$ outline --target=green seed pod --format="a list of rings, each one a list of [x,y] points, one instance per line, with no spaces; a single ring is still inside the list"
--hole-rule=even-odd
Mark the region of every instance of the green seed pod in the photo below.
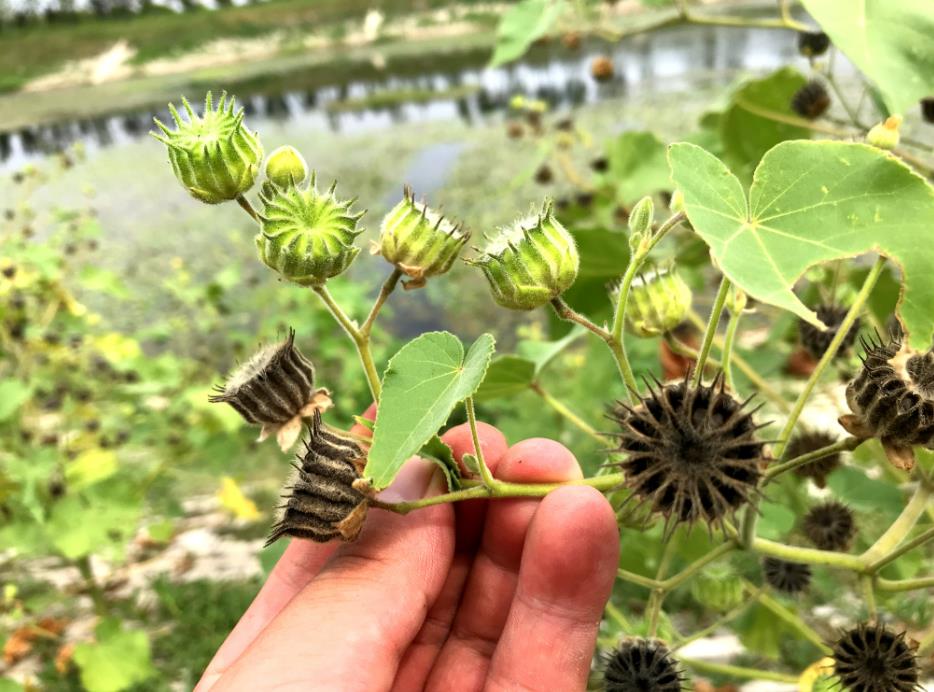
[[[519,310],[531,310],[542,306],[560,295],[574,283],[579,269],[579,258],[574,239],[555,217],[551,200],[546,200],[540,213],[527,216],[502,229],[482,251],[482,255],[469,263],[480,267],[490,284],[494,299],[502,307]]]
[[[315,176],[312,172],[310,184],[304,188],[290,187],[266,186],[261,197],[264,207],[260,220],[261,228],[255,239],[261,260],[284,278],[304,286],[321,286],[330,278],[345,272],[360,250],[351,243],[364,230],[356,226],[364,212],[354,213],[349,210],[355,199],[339,201],[334,194],[336,182],[324,194],[317,190]]]
[[[737,607],[744,601],[744,589],[742,581],[734,572],[725,568],[711,568],[700,573],[691,581],[691,594],[697,603],[720,612],[725,612]]]
[[[273,151],[266,160],[265,173],[268,180],[280,187],[298,186],[304,182],[309,172],[307,164],[301,154],[293,146],[285,145]]]
[[[629,216],[628,223],[630,232],[629,243],[632,252],[636,254],[644,239],[650,235],[654,218],[654,204],[651,197],[645,196],[632,209]]]
[[[866,135],[866,139],[867,143],[879,148],[887,150],[892,150],[898,145],[900,138],[899,130],[902,120],[901,116],[891,116],[884,121],[873,126]]]
[[[444,274],[450,269],[469,237],[461,225],[453,223],[423,203],[416,202],[412,189],[406,186],[403,198],[384,218],[381,225],[379,243],[374,245],[372,253],[381,255],[412,279],[405,284],[406,288],[422,287],[428,277]]]
[[[253,186],[263,155],[263,150],[257,135],[246,128],[243,121],[244,113],[242,108],[235,112],[235,101],[224,92],[215,109],[212,100],[212,93],[208,92],[205,99],[204,114],[199,117],[185,98],[181,99],[189,119],[183,119],[173,104],[168,104],[177,129],[172,131],[158,119],[153,119],[162,132],[150,134],[167,146],[170,162],[177,178],[193,197],[208,204],[216,204],[237,198]]]
[[[678,274],[673,271],[668,271],[640,277],[632,283],[626,314],[628,327],[634,334],[644,337],[657,336],[671,330],[684,320],[692,305],[692,294],[690,288]]]

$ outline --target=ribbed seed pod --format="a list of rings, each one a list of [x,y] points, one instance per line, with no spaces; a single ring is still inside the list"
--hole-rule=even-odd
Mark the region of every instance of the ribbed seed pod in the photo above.
[[[893,339],[887,343],[877,340],[863,340],[864,351],[862,371],[847,385],[846,398],[853,415],[840,416],[839,421],[848,432],[859,438],[878,437],[881,442],[891,463],[900,469],[911,469],[914,464],[913,446],[918,445],[934,450],[934,352],[915,353]]]
[[[686,282],[675,271],[661,271],[646,276],[642,276],[632,282],[626,314],[626,324],[633,333],[642,337],[651,337],[663,334],[673,329],[684,320],[692,305],[692,293]]]
[[[777,590],[789,594],[796,594],[805,591],[810,585],[812,573],[809,565],[805,564],[784,561],[773,557],[766,557],[762,564],[763,575],[767,583]]]
[[[699,519],[715,526],[758,494],[757,487],[765,465],[764,444],[756,439],[757,427],[744,403],[733,399],[724,389],[722,377],[718,377],[711,386],[691,386],[687,380],[655,389],[634,408],[622,403],[613,415],[621,427],[619,451],[628,454],[617,466],[625,473],[624,485],[633,491],[633,497],[665,516],[670,529],[682,522],[693,523]]]
[[[285,502],[280,508],[283,513],[274,525],[266,542],[267,546],[285,535],[323,543],[339,537],[342,541],[354,541],[359,534],[367,513],[367,496],[355,487],[355,482],[360,479],[365,462],[365,453],[355,441],[324,426],[319,413],[315,411],[304,455],[298,457],[294,475],[286,489]]]
[[[481,269],[489,282],[494,300],[503,307],[519,310],[532,310],[546,304],[569,288],[575,281],[579,266],[579,257],[573,237],[554,216],[553,203],[546,199],[541,212],[518,220],[504,229],[483,248],[481,257],[467,262]]]
[[[403,198],[384,218],[381,225],[379,242],[373,246],[374,255],[378,253],[405,273],[411,280],[405,284],[407,288],[416,288],[424,285],[428,277],[444,274],[450,269],[469,237],[462,225],[454,223],[422,202],[417,202],[411,188],[405,186]]]
[[[805,516],[803,522],[803,531],[808,538],[818,549],[834,551],[845,551],[849,549],[856,534],[856,527],[854,515],[850,509],[841,503],[831,500],[812,507]]]
[[[225,385],[217,388],[218,393],[210,398],[211,403],[228,403],[250,424],[262,426],[261,440],[275,432],[284,448],[292,447],[301,429],[301,418],[321,409],[327,409],[331,403],[326,390],[314,388],[314,366],[294,345],[295,332],[290,330],[286,339],[280,343],[269,345],[258,352],[232,374]]]
[[[691,580],[690,587],[692,596],[697,603],[707,608],[720,612],[725,612],[737,607],[745,600],[744,586],[741,578],[732,570],[728,568],[716,566],[702,570]]]
[[[829,108],[831,101],[829,93],[822,83],[816,80],[811,80],[797,91],[792,98],[791,109],[802,117],[813,120],[819,117]]]
[[[604,658],[604,692],[682,692],[685,680],[684,676],[666,645],[659,640],[638,638],[625,638],[615,652]]]
[[[862,623],[846,632],[832,645],[836,676],[840,679],[844,689],[853,692],[911,692],[921,689],[919,682],[919,670],[916,656],[904,633],[897,634],[880,623],[872,624]]]
[[[253,187],[263,156],[263,149],[256,134],[246,128],[243,121],[244,113],[242,108],[235,112],[235,100],[224,92],[215,109],[212,100],[212,93],[206,95],[203,116],[198,116],[185,98],[181,100],[189,119],[182,117],[172,103],[168,105],[177,129],[171,130],[158,119],[153,119],[162,133],[150,133],[167,146],[170,163],[177,178],[193,197],[208,204],[215,204],[234,199]]]
[[[825,32],[818,31],[816,32],[798,32],[797,41],[798,51],[802,56],[810,58],[816,57],[824,54],[828,49],[831,42],[829,37]]]
[[[350,210],[354,200],[338,200],[335,195],[336,181],[325,194],[317,191],[315,175],[312,172],[310,184],[303,189],[295,186],[283,188],[273,184],[265,186],[261,197],[264,207],[261,217],[261,230],[255,239],[261,260],[284,278],[303,286],[319,286],[347,269],[360,251],[352,242],[364,230],[357,225],[364,212],[355,213]]]
[[[802,345],[813,358],[819,359],[823,356],[837,332],[839,327],[848,313],[848,308],[826,304],[822,304],[817,307],[815,311],[820,321],[827,326],[826,330],[821,329],[810,323],[800,319],[798,326]],[[857,338],[861,322],[857,318],[843,339],[837,352],[838,356],[845,353],[853,344]]]
[[[787,448],[786,456],[791,459],[813,452],[831,445],[839,441],[837,437],[824,431],[814,430],[802,432],[792,439]],[[818,488],[825,488],[827,476],[841,466],[841,455],[838,451],[822,458],[797,467],[793,472],[798,476],[804,478],[810,478]]]

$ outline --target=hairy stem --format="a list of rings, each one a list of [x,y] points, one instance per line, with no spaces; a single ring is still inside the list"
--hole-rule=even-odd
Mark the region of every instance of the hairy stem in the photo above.
[[[874,581],[871,575],[865,574],[860,576],[860,583],[869,619],[875,620],[877,616],[877,610],[875,594],[875,586]]]
[[[236,198],[236,200],[239,205],[255,222],[260,223],[260,218],[255,209],[249,201],[243,194],[239,194]]]
[[[914,494],[900,515],[879,539],[862,555],[862,559],[873,571],[883,566],[899,556],[898,549],[903,540],[914,527],[924,512],[931,497],[931,489],[922,483],[918,485]]]
[[[484,458],[480,442],[477,425],[474,403],[472,397],[467,397],[465,401],[465,405],[476,459],[481,478],[485,486],[492,488],[496,482]]]
[[[713,341],[730,287],[730,282],[727,277],[723,276],[707,323],[702,342],[692,376],[691,385],[697,388],[703,377],[703,372]]]
[[[850,437],[827,446],[799,456],[785,462],[769,467],[764,474],[762,484],[764,486],[782,474],[813,462],[843,451],[853,451],[866,441],[865,439]]]
[[[341,309],[325,286],[321,285],[313,288],[331,313],[352,340],[355,346],[366,376],[374,401],[378,403],[381,392],[380,378],[372,356],[368,335],[363,334],[354,321]]]
[[[748,668],[732,665],[715,663],[691,658],[679,657],[680,661],[685,665],[700,672],[726,676],[732,678],[755,680],[766,680],[794,684],[798,683],[798,676],[759,669]]]
[[[926,577],[902,580],[889,580],[882,578],[876,579],[876,586],[880,591],[891,592],[901,592],[925,589],[934,588],[934,575]]]
[[[395,289],[403,272],[396,266],[383,284],[370,312],[359,331],[363,337],[369,338],[374,324],[383,306],[388,298]]]
[[[858,556],[845,553],[792,546],[757,537],[751,543],[750,548],[757,553],[773,556],[787,561],[841,568],[858,572],[864,572],[865,562]]]
[[[728,390],[735,393],[735,387],[732,370],[733,354],[735,340],[738,327],[742,312],[741,310],[731,311],[723,343],[721,368],[723,373],[725,384]]]
[[[605,444],[608,437],[603,435],[580,417],[561,401],[542,388],[539,383],[533,382],[529,387],[538,395],[554,410],[573,425],[592,438],[597,441]]]
[[[605,611],[617,624],[625,633],[632,632],[633,628],[631,624],[622,611],[612,603],[612,599],[605,604]]]
[[[103,617],[109,613],[109,605],[103,591],[97,581],[93,573],[89,556],[84,556],[77,559],[75,563],[83,579],[85,588],[92,601],[96,614]]]

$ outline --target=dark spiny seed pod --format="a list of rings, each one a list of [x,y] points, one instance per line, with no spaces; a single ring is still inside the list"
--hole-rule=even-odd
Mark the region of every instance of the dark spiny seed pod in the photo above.
[[[534,178],[535,182],[539,184],[546,185],[551,183],[554,177],[551,168],[544,163],[536,172]]]
[[[926,122],[934,124],[934,97],[928,97],[921,100],[920,104],[921,106],[922,117]]]
[[[799,334],[803,346],[812,357],[819,360],[823,356],[836,334],[848,311],[845,307],[829,305],[821,305],[816,308],[816,313],[820,321],[827,326],[826,330],[821,329],[808,322],[799,321]],[[860,320],[856,319],[844,338],[838,350],[838,355],[845,353],[855,343],[860,327]]]
[[[209,398],[212,403],[229,403],[248,423],[262,426],[261,440],[274,433],[283,449],[291,448],[301,431],[301,419],[319,410],[328,408],[331,404],[327,390],[314,388],[314,367],[294,345],[294,331],[290,330],[287,338],[282,342],[265,347],[232,374],[225,386],[217,388],[218,394]]]
[[[798,50],[801,55],[810,58],[816,57],[825,53],[830,45],[830,38],[826,33],[819,31],[815,32],[798,32]]]
[[[621,643],[617,650],[604,658],[604,692],[679,692],[683,689],[684,677],[677,663],[664,643],[655,639],[626,638]]]
[[[847,385],[846,398],[853,415],[840,416],[839,422],[852,435],[862,438],[876,437],[880,439],[890,462],[900,469],[907,470],[914,466],[913,446],[918,445],[934,450],[934,352],[915,353],[894,339],[886,343],[876,340],[863,340],[864,351],[862,371]]]
[[[11,265],[3,268],[2,273],[5,278],[10,279],[14,278],[17,270],[15,266]]]
[[[582,207],[589,207],[593,204],[595,197],[594,193],[586,192],[581,192],[576,195],[575,200],[576,204]]]
[[[625,473],[624,485],[632,490],[635,499],[650,504],[653,511],[663,514],[671,527],[678,523],[701,520],[716,525],[754,498],[765,462],[764,444],[756,439],[757,427],[742,403],[734,399],[725,391],[722,378],[717,378],[711,386],[690,386],[687,380],[655,389],[633,409],[622,403],[613,415],[621,427],[619,451],[628,454],[618,465]]]
[[[273,526],[266,546],[286,535],[324,543],[336,538],[346,541],[356,540],[367,514],[367,496],[357,488],[365,462],[365,453],[354,440],[329,429],[322,424],[319,410],[315,411],[304,455],[299,457],[293,477],[286,489],[285,502],[281,507],[282,515]]]
[[[849,549],[856,532],[856,528],[854,516],[851,510],[843,504],[836,501],[831,500],[810,508],[803,521],[803,529],[809,540],[819,549],[835,551],[845,551]]]
[[[842,683],[843,689],[856,692],[911,692],[922,689],[919,684],[919,670],[915,654],[905,637],[905,633],[896,634],[880,623],[873,624],[861,623],[856,627],[845,632],[832,646],[836,674]]]
[[[797,91],[792,98],[791,109],[802,117],[812,120],[818,118],[829,108],[831,101],[829,93],[822,83],[816,80],[811,80]]]
[[[791,459],[813,452],[838,442],[838,438],[825,431],[804,431],[792,439],[787,448],[787,457]],[[798,467],[793,471],[799,477],[812,479],[817,488],[825,488],[827,476],[841,466],[841,455],[838,451],[830,455]]]
[[[590,164],[591,169],[596,172],[601,173],[606,172],[609,168],[609,163],[607,157],[599,157],[592,160]]]
[[[767,583],[777,590],[789,594],[795,594],[803,592],[809,587],[812,573],[809,565],[785,561],[772,557],[767,557],[762,562],[763,575]]]

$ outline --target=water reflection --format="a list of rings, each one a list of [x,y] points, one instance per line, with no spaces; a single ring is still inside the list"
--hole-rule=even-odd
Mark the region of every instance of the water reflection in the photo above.
[[[618,77],[600,85],[588,77],[591,58],[606,51],[606,45],[589,44],[574,54],[556,44],[536,50],[522,62],[495,69],[484,69],[485,55],[478,55],[476,64],[461,64],[456,68],[403,75],[387,71],[374,78],[276,93],[250,93],[246,85],[230,85],[237,91],[253,128],[263,130],[264,121],[292,121],[303,127],[341,133],[368,131],[406,122],[458,120],[474,125],[506,111],[510,97],[517,92],[545,100],[553,109],[560,110],[634,93],[645,94],[680,91],[729,82],[737,71],[767,71],[798,59],[793,38],[788,32],[717,27],[680,27],[632,38],[614,46],[611,55]],[[60,122],[0,133],[0,168],[11,169],[80,141],[89,152],[141,138],[150,130],[153,116],[169,121],[167,108],[111,115],[95,118]],[[346,109],[346,102],[370,99],[386,92],[432,92],[439,97],[425,102],[401,102]],[[285,75],[285,81],[301,82],[301,76]]]

